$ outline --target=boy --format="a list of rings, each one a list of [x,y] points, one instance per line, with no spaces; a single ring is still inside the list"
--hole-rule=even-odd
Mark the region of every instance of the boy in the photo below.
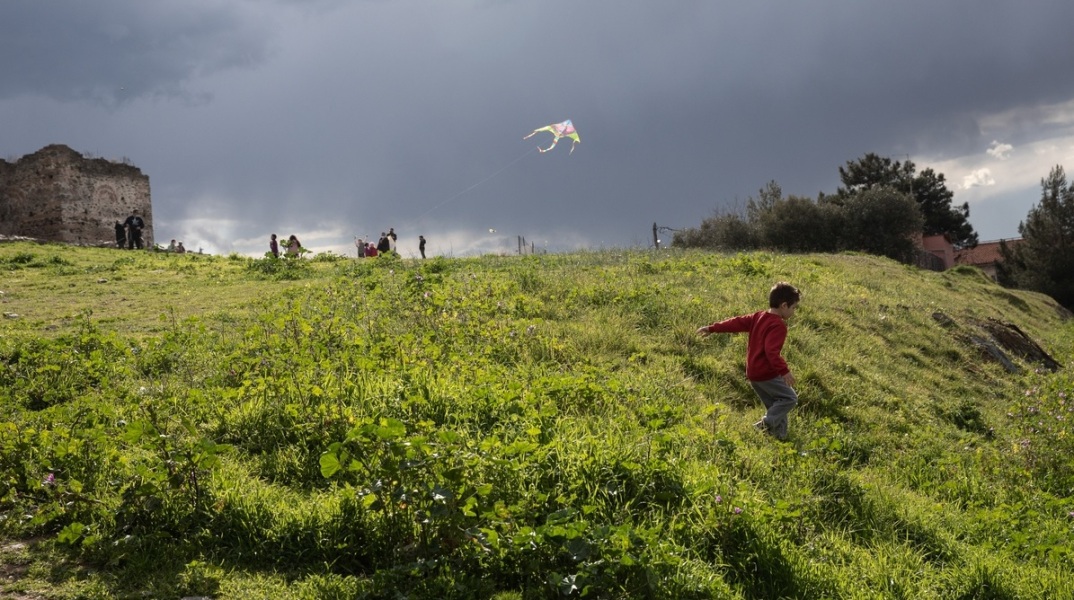
[[[798,289],[786,282],[779,282],[772,287],[769,294],[769,309],[716,322],[698,329],[698,333],[704,338],[713,333],[727,333],[748,332],[747,365],[746,373],[751,385],[767,409],[765,416],[753,426],[759,430],[770,434],[781,440],[787,437],[787,414],[797,405],[797,395],[793,388],[795,380],[781,354],[782,348],[787,335],[786,321],[796,312],[800,299],[800,293]]]

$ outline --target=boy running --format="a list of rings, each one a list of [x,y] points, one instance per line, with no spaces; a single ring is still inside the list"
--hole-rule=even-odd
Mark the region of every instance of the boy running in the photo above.
[[[779,282],[772,287],[769,294],[769,309],[751,314],[734,317],[701,327],[697,331],[703,338],[713,333],[729,333],[748,332],[747,362],[746,375],[753,388],[767,409],[765,416],[753,426],[759,430],[770,434],[781,440],[787,438],[787,414],[797,405],[797,395],[793,388],[795,380],[781,354],[782,348],[787,336],[786,320],[794,315],[800,300],[800,293],[798,289],[786,282]]]

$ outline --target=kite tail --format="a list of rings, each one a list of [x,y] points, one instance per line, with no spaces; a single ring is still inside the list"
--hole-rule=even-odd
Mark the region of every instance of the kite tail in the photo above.
[[[536,134],[536,133],[546,131],[551,131],[550,127],[544,127],[536,129],[522,139],[528,139]]]
[[[558,142],[558,138],[556,138],[555,140],[554,138],[552,145],[547,148],[544,149],[538,148],[539,152],[543,153],[551,150],[556,146]]]

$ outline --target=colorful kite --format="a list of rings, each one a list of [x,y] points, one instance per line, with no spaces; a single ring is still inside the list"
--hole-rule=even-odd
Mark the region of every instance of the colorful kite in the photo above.
[[[551,146],[545,149],[537,148],[542,153],[552,150],[561,138],[565,137],[573,139],[572,147],[569,154],[572,153],[575,145],[580,142],[580,137],[570,119],[566,121],[536,129],[531,133],[522,139],[527,139],[539,132],[547,131],[553,134],[554,138]]]

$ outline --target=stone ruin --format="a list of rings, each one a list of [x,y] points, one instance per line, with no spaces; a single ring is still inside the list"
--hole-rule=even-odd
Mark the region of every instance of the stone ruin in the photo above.
[[[12,162],[0,159],[0,238],[21,238],[90,246],[115,246],[115,221],[123,222],[136,208],[144,221],[143,238],[146,247],[152,247],[154,238],[149,178],[133,165],[99,158],[88,158],[64,145],[54,144]]]

